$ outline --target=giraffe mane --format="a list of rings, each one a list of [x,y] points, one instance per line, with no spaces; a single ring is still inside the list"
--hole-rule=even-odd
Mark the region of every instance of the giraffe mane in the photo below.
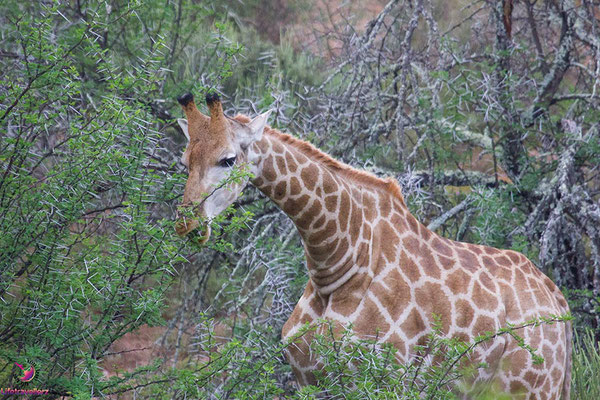
[[[285,143],[289,144],[300,151],[311,159],[316,161],[337,172],[341,173],[350,178],[358,182],[374,187],[382,189],[389,193],[400,201],[405,206],[404,198],[400,187],[397,181],[393,177],[380,178],[369,172],[356,169],[331,157],[308,142],[297,138],[266,125],[264,131],[266,134],[277,137]],[[239,122],[244,123],[250,122],[250,118],[244,115],[238,115],[233,118]]]

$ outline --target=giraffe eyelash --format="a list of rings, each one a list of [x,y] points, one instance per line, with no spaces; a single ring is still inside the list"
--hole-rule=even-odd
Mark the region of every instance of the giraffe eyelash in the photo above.
[[[222,159],[218,162],[218,164],[220,167],[227,168],[231,167],[235,164],[236,158],[236,156],[232,156],[234,157],[230,157]]]

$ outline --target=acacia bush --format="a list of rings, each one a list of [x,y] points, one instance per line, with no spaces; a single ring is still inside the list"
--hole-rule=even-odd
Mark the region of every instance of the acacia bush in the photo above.
[[[3,386],[19,387],[15,362],[36,367],[36,385],[50,390],[50,394],[86,398],[97,395],[110,385],[105,382],[98,365],[114,341],[144,324],[158,325],[165,306],[164,295],[175,279],[177,266],[185,261],[186,243],[174,240],[170,211],[184,180],[182,175],[166,169],[152,157],[159,149],[159,133],[151,113],[136,97],[160,85],[161,67],[157,62],[164,47],[159,44],[126,70],[119,66],[97,40],[106,26],[101,15],[73,24],[56,22],[65,17],[57,4],[41,5],[33,17],[19,16],[17,4],[4,4],[2,78],[0,96],[3,137],[0,152],[3,173],[0,182],[1,198],[0,277],[0,374]],[[117,18],[130,18],[135,8],[120,9]]]

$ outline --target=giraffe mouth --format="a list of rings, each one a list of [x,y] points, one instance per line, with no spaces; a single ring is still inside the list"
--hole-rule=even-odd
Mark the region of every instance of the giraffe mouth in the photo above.
[[[193,243],[199,246],[203,245],[207,242],[210,237],[211,231],[210,224],[206,221],[201,221],[197,219],[190,219],[182,218],[176,223],[175,228],[177,234],[181,237],[186,237]]]
[[[187,234],[187,237],[195,244],[199,246],[203,246],[207,242],[210,237],[211,229],[209,224],[205,224],[194,229]]]

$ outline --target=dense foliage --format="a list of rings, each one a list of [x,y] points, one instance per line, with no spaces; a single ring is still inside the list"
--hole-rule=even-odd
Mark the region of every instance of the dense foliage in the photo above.
[[[307,282],[302,247],[291,221],[252,188],[218,221],[219,228],[207,248],[200,250],[174,234],[173,219],[185,182],[185,170],[178,162],[185,141],[174,120],[182,115],[174,99],[183,92],[221,91],[227,110],[251,115],[271,107],[275,111],[271,124],[314,143],[349,164],[400,180],[410,208],[429,227],[450,238],[522,251],[559,284],[570,299],[578,335],[574,356],[574,398],[595,398],[600,376],[599,334],[600,290],[600,40],[600,5],[597,1],[449,2],[404,1],[372,2],[378,12],[364,30],[345,7],[317,12],[319,3],[254,0],[224,4],[197,0],[130,0],[24,1],[6,0],[0,4],[0,374],[0,387],[23,388],[15,362],[36,367],[35,387],[49,389],[51,397],[98,398],[303,398],[397,398],[452,398],[449,386],[463,372],[459,361],[472,346],[432,334],[430,352],[447,356],[441,364],[426,368],[392,363],[394,349],[345,336],[319,336],[314,348],[327,364],[318,386],[297,390],[281,353],[289,343],[280,343],[280,331]],[[307,21],[321,28],[307,34]]]

